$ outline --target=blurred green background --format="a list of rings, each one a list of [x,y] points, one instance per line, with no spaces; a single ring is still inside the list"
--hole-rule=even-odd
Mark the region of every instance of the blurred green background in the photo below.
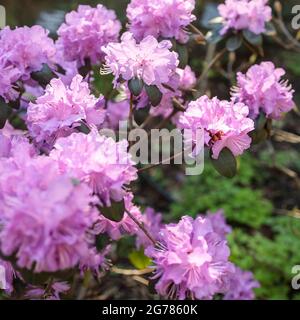
[[[257,299],[300,299],[300,292],[291,289],[292,267],[300,262],[300,220],[295,217],[300,215],[299,177],[300,171],[300,149],[299,138],[300,132],[299,111],[293,111],[282,121],[276,122],[276,129],[280,132],[292,132],[294,140],[289,136],[281,139],[274,135],[271,140],[259,145],[239,159],[239,175],[230,180],[222,177],[207,163],[204,172],[201,176],[189,177],[184,176],[174,167],[164,166],[160,169],[153,170],[143,176],[141,185],[136,187],[142,189],[138,201],[141,206],[151,206],[164,212],[166,222],[173,221],[186,214],[194,216],[208,210],[213,211],[223,207],[229,223],[234,227],[229,239],[232,252],[232,260],[242,268],[252,270],[262,286],[257,291]],[[115,10],[124,27],[126,23],[125,9],[129,1],[125,0],[81,1],[59,1],[10,0],[1,2],[7,9],[7,23],[12,26],[40,24],[51,31],[51,35],[55,38],[55,31],[64,19],[65,13],[77,7],[78,3],[94,5],[100,3]],[[265,60],[271,60],[278,66],[284,67],[288,72],[287,76],[297,93],[295,100],[299,106],[300,80],[300,54],[284,50],[273,42],[267,39],[264,44]],[[228,98],[230,83],[217,69],[209,73],[208,86],[212,94],[224,98]],[[215,3],[223,1],[198,1],[196,25],[202,30],[207,19],[216,9]],[[197,47],[191,49],[189,61],[197,74],[201,73],[206,47]],[[292,17],[291,9],[298,1],[282,1],[285,21],[289,28]],[[131,240],[126,240],[121,246],[120,252],[124,264],[129,263],[128,258],[131,248],[127,245]],[[243,49],[238,52],[238,59],[249,59],[249,53]],[[132,294],[129,288],[127,298]]]

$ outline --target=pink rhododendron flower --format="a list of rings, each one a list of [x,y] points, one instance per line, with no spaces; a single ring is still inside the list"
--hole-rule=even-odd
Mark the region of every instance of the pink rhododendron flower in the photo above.
[[[159,244],[157,248],[150,246],[146,249],[146,254],[153,259],[156,269],[154,278],[157,279],[156,289],[160,295],[166,295],[170,298],[177,299],[193,298],[200,299],[211,299],[215,294],[226,292],[227,286],[227,279],[233,268],[233,266],[228,260],[230,253],[226,240],[216,233],[209,219],[199,217],[194,220],[191,217],[185,216],[181,218],[178,224],[168,224],[160,231]]]
[[[294,90],[292,90],[290,85],[288,85],[286,81],[282,80],[282,76],[286,73],[282,68],[276,68],[272,62],[262,62],[261,64],[250,67],[246,74],[239,72],[237,75],[237,87],[233,89],[233,97],[238,101],[246,104],[249,108],[251,117],[255,118],[259,115],[260,111],[264,112],[268,118],[275,119],[279,119],[283,113],[290,111],[294,107],[293,96]]]
[[[195,74],[192,70],[190,66],[187,66],[183,69],[177,68],[176,73],[180,76],[179,85],[180,89],[183,90],[189,90],[193,88],[196,84],[197,79],[196,78]]]
[[[18,93],[13,86],[17,80],[28,81],[31,73],[42,69],[43,64],[49,64],[55,55],[56,51],[53,41],[48,35],[48,31],[40,26],[36,25],[32,27],[21,27],[13,30],[8,27],[6,27],[0,31],[0,95],[7,100],[14,100],[18,97]]]
[[[56,54],[53,60],[54,65],[53,70],[60,79],[66,85],[70,85],[73,79],[78,73],[78,69],[77,62],[75,61],[67,61],[64,56],[64,48],[62,44],[62,43],[57,41],[55,44],[56,50]]]
[[[87,257],[91,245],[87,233],[97,219],[97,213],[89,206],[97,200],[91,196],[91,190],[86,184],[75,184],[68,176],[59,174],[58,165],[50,158],[41,156],[23,162],[22,166],[15,165],[11,159],[2,160],[0,167],[0,220],[1,224],[0,239],[1,252],[6,256],[14,256],[19,267],[29,269],[33,268],[35,272],[53,272],[74,267]]]
[[[76,75],[71,82],[70,86],[66,86],[60,79],[53,79],[47,87],[44,95],[38,98],[35,103],[30,103],[27,112],[27,124],[30,133],[37,143],[41,145],[52,146],[57,138],[67,136],[74,132],[74,128],[78,127],[83,122],[90,124],[94,124],[98,125],[104,121],[105,112],[101,106],[99,108],[97,105],[99,101],[91,94],[87,82],[84,82],[80,75]]]
[[[13,282],[14,280],[17,276],[17,274],[13,268],[12,264],[10,262],[6,261],[5,261],[0,258],[0,268],[1,268],[0,272],[2,276],[4,275],[5,277],[5,279],[4,279],[0,279],[0,290],[4,289],[5,293],[10,294],[12,293],[14,289],[13,286]],[[2,272],[2,267],[4,270],[4,274]],[[4,284],[3,281],[3,280],[4,280]]]
[[[22,164],[25,161],[31,158],[36,156],[37,153],[33,145],[29,143],[28,139],[25,137],[21,135],[8,136],[0,132],[0,158],[13,158],[14,162]]]
[[[188,26],[188,25],[197,18],[192,13],[195,7],[195,0],[131,0],[127,8],[127,15],[129,22],[129,29],[134,35],[136,39],[140,41],[147,36],[151,35],[157,38],[161,37],[166,38],[174,38],[184,43],[188,41],[188,35],[184,28]]]
[[[97,234],[103,233],[107,233],[113,240],[117,240],[121,238],[124,234],[133,235],[137,233],[139,229],[137,225],[125,211],[123,217],[120,221],[115,221],[108,218],[101,214],[100,214],[98,221],[94,229]],[[124,195],[124,201],[126,210],[129,211],[134,218],[142,223],[142,216],[139,208],[132,203],[133,196],[130,192]],[[101,213],[101,207],[99,212]]]
[[[119,122],[127,120],[129,116],[130,105],[129,100],[125,99],[127,100],[117,101],[109,101],[107,102],[106,115],[105,120],[101,127],[106,128],[110,128],[116,130],[120,129],[119,128]]]
[[[100,63],[103,59],[104,55],[101,47],[106,45],[109,43],[118,41],[119,33],[121,29],[121,24],[117,19],[114,10],[109,10],[104,6],[99,3],[95,9],[88,5],[79,5],[78,9],[67,14],[65,23],[61,25],[57,32],[59,37],[58,39],[58,43],[63,49],[65,59],[69,61],[77,61],[79,66],[84,65],[85,59],[89,58],[92,64]]]
[[[230,29],[236,30],[240,30],[247,29],[255,34],[259,34],[265,32],[265,26],[266,22],[270,21],[272,16],[272,12],[271,7],[267,5],[268,0],[225,0],[225,4],[219,4],[218,9],[220,14],[224,20],[224,27],[222,28],[220,33],[223,35]]]
[[[232,274],[229,279],[229,288],[225,295],[224,296],[224,300],[252,300],[255,298],[255,294],[253,290],[255,288],[261,287],[260,286],[259,282],[254,279],[252,272],[246,271],[244,271],[237,267],[236,266]]]
[[[231,227],[227,224],[225,218],[224,213],[225,212],[221,209],[213,213],[208,212],[205,216],[211,223],[214,230],[214,232],[215,232],[225,239],[228,234],[232,231]]]
[[[198,129],[204,129],[204,141],[207,146],[211,147],[212,151],[212,158],[217,159],[222,149],[226,147],[236,156],[241,154],[250,147],[251,139],[248,134],[248,133],[254,129],[254,122],[248,116],[249,110],[247,106],[242,103],[235,103],[232,101],[221,101],[215,97],[211,99],[206,96],[203,96],[198,99],[189,103],[187,109],[179,119],[179,123],[178,126],[183,129],[190,129],[194,132]]]
[[[105,58],[106,66],[112,72],[115,77],[115,86],[120,76],[125,80],[130,80],[136,77],[142,79],[146,85],[155,85],[159,86],[164,83],[168,83],[171,77],[175,72],[179,62],[177,53],[170,51],[172,46],[171,42],[167,40],[159,42],[152,36],[148,36],[139,43],[137,43],[132,34],[126,31],[121,38],[121,43],[111,43],[106,46],[102,47],[102,49],[106,54]]]
[[[54,159],[58,161],[61,171],[81,181],[87,182],[99,196],[102,202],[106,205],[110,205],[111,198],[116,201],[121,201],[125,193],[123,187],[137,178],[136,169],[130,155],[127,151],[128,143],[124,140],[116,142],[111,138],[99,135],[95,128],[88,135],[81,133],[74,133],[68,137],[58,139],[50,155]]]
[[[19,70],[12,65],[6,63],[5,59],[4,59],[0,57],[0,96],[6,101],[12,100],[16,100],[19,94],[17,90],[17,87],[13,85],[21,78],[22,74]]]
[[[145,227],[154,239],[158,239],[159,237],[159,233],[162,227],[163,227],[162,218],[162,214],[158,212],[155,212],[153,208],[147,207],[149,208],[146,208],[142,216],[142,222]],[[137,248],[143,247],[145,248],[152,244],[152,243],[142,230],[138,229],[136,243]]]
[[[67,282],[55,282],[49,287],[47,287],[47,291],[46,292],[45,288],[29,285],[25,296],[32,300],[42,299],[49,300],[60,300],[60,295],[65,294],[69,291],[71,287],[70,286]]]

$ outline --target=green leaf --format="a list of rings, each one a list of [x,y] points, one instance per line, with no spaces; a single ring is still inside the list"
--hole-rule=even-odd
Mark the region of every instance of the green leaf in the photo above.
[[[100,212],[107,218],[111,220],[116,221],[118,222],[122,220],[125,210],[125,204],[123,199],[122,201],[118,202],[112,202],[110,207],[99,207]]]
[[[4,127],[9,115],[10,111],[10,109],[8,105],[1,96],[0,98],[0,129],[2,129]]]
[[[32,79],[36,81],[43,87],[44,87],[49,84],[49,83],[53,78],[57,78],[57,75],[54,73],[53,72],[47,64],[43,64],[43,66],[41,70],[36,72],[32,72],[31,75]]]
[[[141,248],[140,250],[131,252],[128,257],[130,261],[134,267],[141,270],[147,268],[151,263],[151,259],[146,256],[145,255],[143,250]]]
[[[228,178],[232,178],[236,175],[237,169],[237,162],[234,156],[231,151],[227,148],[223,148],[219,155],[218,159],[215,159],[211,158],[214,168],[222,175]]]
[[[179,67],[180,68],[185,68],[188,63],[188,59],[189,55],[188,54],[188,50],[186,46],[182,45],[181,45],[177,43],[176,48],[176,50],[179,56],[179,62],[180,60]]]
[[[113,99],[114,97],[118,92],[114,89],[113,85],[113,81],[114,77],[113,74],[108,74],[104,75],[100,74],[99,69],[99,67],[94,67],[93,70],[93,79],[94,77],[93,86],[94,90],[93,90],[95,95],[98,96],[101,94],[107,99]]]
[[[152,106],[158,106],[161,101],[162,97],[162,93],[160,91],[157,86],[153,85],[147,86],[149,85],[145,85],[146,92],[150,101]]]
[[[133,78],[128,82],[128,86],[131,93],[135,96],[139,96],[141,94],[144,84],[142,80],[138,78]]]
[[[229,38],[226,43],[226,47],[228,51],[234,51],[238,49],[241,45],[242,44],[242,40],[240,36],[233,36]]]
[[[255,46],[260,46],[262,43],[262,36],[251,32],[252,31],[247,30],[243,30],[243,35],[246,40],[251,44]]]

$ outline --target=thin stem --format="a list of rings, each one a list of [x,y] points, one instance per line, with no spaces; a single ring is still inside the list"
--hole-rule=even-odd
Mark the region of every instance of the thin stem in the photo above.
[[[129,276],[139,276],[151,273],[153,273],[153,268],[147,268],[140,270],[125,269],[114,266],[111,269],[111,271],[115,273],[124,275]]]
[[[196,27],[192,24],[189,24],[189,28],[190,28],[192,32],[203,37],[204,40],[205,38],[202,32]]]
[[[141,129],[145,128],[148,124],[152,121],[153,117],[150,113],[145,120],[140,126]]]
[[[125,211],[127,214],[136,224],[144,233],[149,239],[153,244],[155,247],[156,245],[156,240],[155,240],[144,226],[144,225],[137,220],[125,207]]]
[[[208,64],[204,69],[199,78],[198,82],[199,82],[205,77],[212,66],[223,56],[226,51],[226,48],[223,49],[217,54],[215,56]]]
[[[167,163],[167,165],[169,161],[174,159],[182,155],[183,153],[183,151],[179,152],[181,153],[178,153],[167,159],[166,159],[159,163],[150,165],[139,169],[138,172],[139,173],[150,169]]]

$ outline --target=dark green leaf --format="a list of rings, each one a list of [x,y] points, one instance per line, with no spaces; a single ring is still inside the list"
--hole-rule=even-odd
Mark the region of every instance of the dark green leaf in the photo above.
[[[139,96],[141,94],[144,84],[142,80],[138,78],[133,78],[128,82],[128,86],[131,93],[135,96]]]
[[[179,68],[185,68],[188,63],[188,51],[187,47],[183,45],[177,44],[176,46],[176,50],[179,56]]]
[[[89,134],[91,130],[90,129],[84,122],[81,122],[80,127],[79,125],[76,129],[80,132],[85,134]]]
[[[9,107],[2,97],[0,97],[0,129],[2,129],[4,127],[7,120],[10,112],[10,108]]]
[[[144,251],[140,249],[141,250],[131,252],[129,255],[129,259],[133,266],[141,270],[146,268],[150,265],[151,261],[146,255],[145,257]]]
[[[32,79],[36,81],[43,87],[45,87],[53,78],[57,78],[57,75],[54,73],[52,71],[47,64],[43,64],[43,66],[41,70],[36,72],[32,72],[31,75]]]
[[[150,101],[152,106],[158,106],[161,101],[162,97],[162,93],[160,91],[157,86],[153,85],[147,86],[149,85],[145,85],[146,92]]]
[[[229,38],[226,43],[226,47],[228,51],[234,51],[238,49],[241,45],[242,44],[242,40],[240,36],[233,36]]]
[[[214,168],[222,175],[228,178],[231,178],[235,176],[237,171],[237,162],[234,156],[231,151],[227,148],[223,148],[219,155],[218,159],[215,159],[211,158]]]
[[[251,32],[252,31],[247,30],[243,30],[243,35],[246,40],[251,44],[255,46],[260,46],[262,43],[262,36]]]
[[[123,199],[122,201],[118,202],[112,202],[110,207],[99,207],[100,212],[107,218],[111,220],[116,221],[118,222],[122,220],[125,210],[125,204]]]

